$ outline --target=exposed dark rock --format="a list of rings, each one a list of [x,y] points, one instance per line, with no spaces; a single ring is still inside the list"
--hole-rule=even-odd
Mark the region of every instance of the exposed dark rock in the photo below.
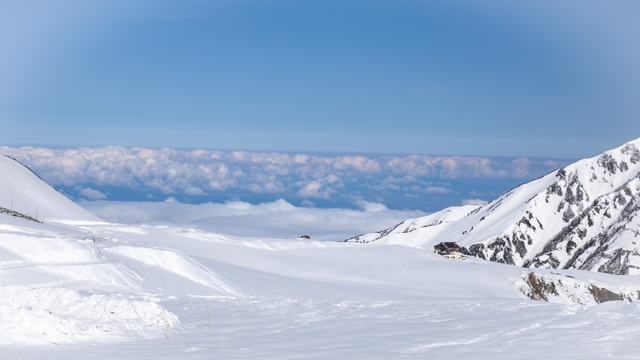
[[[626,205],[627,201],[623,195],[619,194],[614,198],[614,206],[617,202],[618,205],[622,206]]]
[[[576,192],[576,199],[578,202],[582,202],[585,198],[585,193],[583,190],[582,185],[581,185],[577,187]]]
[[[503,253],[503,262],[507,264],[514,265],[515,265],[515,261],[513,260],[511,248],[507,248],[509,249],[505,249]]]
[[[527,218],[523,216],[521,220],[518,223],[518,225],[524,224],[527,228],[530,228],[534,230],[535,231],[536,229],[530,222]]]
[[[524,258],[527,252],[527,250],[524,242],[519,240],[513,241],[516,252],[521,256],[519,257]]]
[[[533,272],[529,272],[527,276],[524,280],[529,285],[529,291],[525,295],[530,298],[536,300],[548,301],[548,296],[552,294],[558,296],[558,293],[555,286],[554,282],[546,283],[543,279],[536,277]]]
[[[575,217],[575,215],[571,208],[568,208],[564,213],[562,219],[564,222],[568,222]]]
[[[561,212],[564,208],[565,203],[564,200],[561,200],[558,206],[557,211],[557,212]]]
[[[575,204],[576,200],[576,198],[573,193],[570,187],[566,190],[565,197],[565,201],[570,204]]]
[[[580,239],[584,239],[585,238],[587,234],[587,230],[585,229],[577,229],[577,234]]]
[[[496,238],[496,239],[489,243],[487,247],[491,250],[495,250],[499,251],[504,249],[506,245],[506,241],[501,238]]]
[[[460,252],[467,255],[477,257],[486,260],[486,258],[484,254],[485,248],[484,244],[481,243],[475,244],[470,245],[468,249],[465,247],[460,248]]]
[[[0,213],[6,214],[12,216],[26,219],[27,220],[33,221],[35,222],[42,223],[42,221],[40,221],[32,217],[15,211],[1,207],[0,208]]]
[[[640,162],[640,152],[636,147],[634,144],[626,144],[621,150],[622,154],[629,155],[630,157],[630,162],[633,164]]]
[[[620,164],[620,170],[623,171],[623,172],[628,170],[628,166],[626,162],[622,161]]]
[[[613,301],[624,300],[624,297],[621,295],[613,292],[605,288],[601,288],[594,285],[589,286],[589,291],[592,295],[594,299],[597,303],[601,303],[609,301]]]
[[[560,186],[557,182],[555,182],[547,188],[547,195],[555,194],[559,196],[562,196],[563,194],[562,190]]]
[[[572,250],[576,248],[577,245],[574,241],[570,240],[567,244],[567,246],[566,250],[567,254],[570,254]]]
[[[609,154],[604,153],[606,154],[601,155],[599,159],[598,160],[598,165],[606,169],[609,173],[614,174],[616,174],[616,172],[619,168],[617,161]]]
[[[628,275],[629,269],[629,256],[631,251],[626,250],[618,249],[612,258],[612,259],[601,265],[598,269],[599,272],[610,273],[608,274]]]

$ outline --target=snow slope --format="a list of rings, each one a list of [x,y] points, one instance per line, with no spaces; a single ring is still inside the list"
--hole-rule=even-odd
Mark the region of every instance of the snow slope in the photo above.
[[[65,197],[43,181],[32,171],[17,161],[5,156],[0,156],[0,207],[42,220],[47,218],[85,220],[96,221],[100,219]]]
[[[602,358],[611,356],[632,358],[640,353],[637,337],[640,332],[640,309],[635,303],[640,286],[640,277],[576,271],[538,269],[534,274],[549,303],[526,298],[532,289],[528,270],[473,258],[468,261],[450,260],[416,247],[278,239],[235,237],[186,228],[89,222],[39,223],[12,217],[0,229],[0,340],[0,352],[10,358],[90,358],[227,359],[368,358],[373,359],[448,358],[452,356],[483,359],[510,358],[536,359],[542,356]],[[624,301],[599,305],[594,290]],[[599,340],[617,330],[616,337]],[[115,347],[113,341],[127,341]],[[566,342],[577,345],[567,349]]]
[[[472,209],[468,207],[450,208],[424,218],[408,220],[394,228],[383,232],[358,236],[347,240],[351,242],[377,241],[388,244],[392,243],[423,247],[429,247],[443,241],[453,241],[465,247],[464,252],[484,259],[527,267],[581,269],[611,273],[640,275],[640,255],[636,241],[640,231],[640,223],[637,216],[640,206],[640,138],[593,158],[582,160],[511,190],[497,199]],[[454,222],[435,223],[429,227],[414,225],[442,217],[451,212],[462,213],[469,212]]]

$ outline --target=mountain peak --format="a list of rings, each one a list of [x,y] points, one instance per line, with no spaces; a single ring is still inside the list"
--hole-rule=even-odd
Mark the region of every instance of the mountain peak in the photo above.
[[[581,160],[538,179],[512,189],[500,197],[473,209],[450,208],[423,218],[411,220],[418,223],[441,217],[452,211],[464,212],[469,209],[468,214],[452,221],[440,223],[406,232],[406,221],[393,228],[377,233],[382,236],[363,235],[346,240],[352,242],[366,242],[370,240],[428,248],[442,241],[453,241],[464,247],[460,250],[467,254],[488,260],[527,267],[579,269],[619,274],[640,275],[640,223],[637,216],[640,210],[640,138],[595,157]]]

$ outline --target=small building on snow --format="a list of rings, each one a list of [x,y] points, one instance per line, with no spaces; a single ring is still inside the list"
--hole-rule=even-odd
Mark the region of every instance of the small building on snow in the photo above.
[[[463,260],[467,260],[468,258],[459,252],[460,248],[455,242],[442,242],[434,246],[434,252],[447,258]]]
[[[434,246],[434,252],[439,254],[441,255],[445,255],[451,252],[458,252],[460,249],[459,245],[458,245],[454,242],[442,242]]]

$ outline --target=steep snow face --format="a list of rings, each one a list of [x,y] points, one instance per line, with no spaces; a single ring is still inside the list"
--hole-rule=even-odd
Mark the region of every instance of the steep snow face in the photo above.
[[[443,223],[405,233],[402,225],[379,233],[364,235],[346,241],[355,242],[378,240],[415,246],[430,246],[442,241],[454,241],[463,246],[463,252],[488,260],[528,267],[578,269],[590,270],[618,274],[640,275],[640,254],[637,244],[637,238],[640,233],[640,222],[636,216],[640,208],[640,138],[593,158],[585,159],[533,181],[513,189],[497,199],[477,207],[467,215],[452,223]],[[452,208],[421,219],[428,223],[431,217],[440,217]],[[464,207],[460,207],[460,212],[464,213]]]
[[[17,216],[24,215],[28,218],[49,219],[68,219],[98,221],[100,219],[62,195],[43,181],[32,171],[20,163],[6,156],[0,156],[0,206],[3,213],[10,213]]]

